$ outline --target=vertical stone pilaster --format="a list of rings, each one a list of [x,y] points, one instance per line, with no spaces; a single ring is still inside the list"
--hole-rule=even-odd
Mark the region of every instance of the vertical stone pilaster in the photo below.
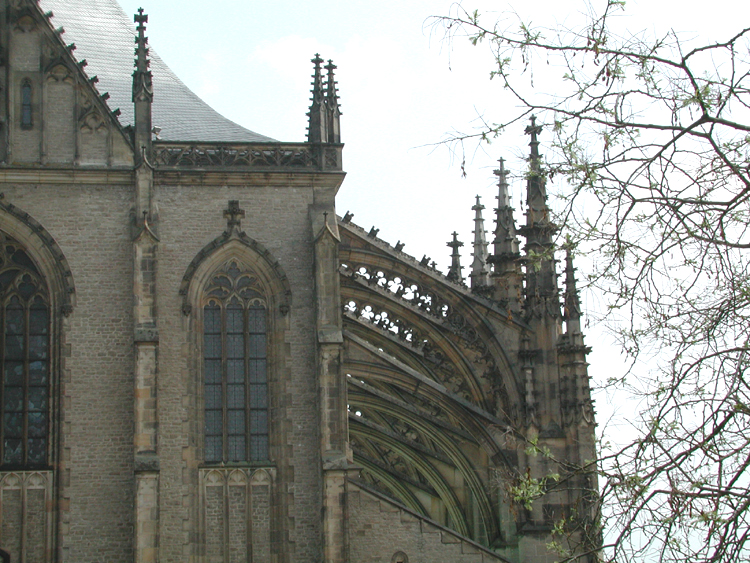
[[[331,468],[324,470],[323,512],[324,516],[323,526],[324,542],[324,548],[323,561],[341,563],[348,561],[348,552],[346,508],[346,470],[339,470]]]
[[[343,339],[338,268],[338,251],[339,237],[331,198],[330,205],[320,204],[310,209],[315,245],[315,261],[316,321],[318,348],[318,370],[320,426],[320,441],[323,482],[323,523],[323,562],[328,563],[343,563],[347,562],[345,476],[352,459],[348,441],[348,426],[346,377],[342,370]]]
[[[140,563],[156,563],[158,559],[158,553],[159,497],[158,493],[159,487],[159,472],[152,470],[146,470],[136,473],[136,531],[135,560]]]
[[[158,383],[158,350],[159,346],[158,317],[156,302],[156,287],[158,239],[149,222],[148,217],[155,217],[151,208],[152,201],[153,171],[144,160],[136,170],[135,229],[137,233],[133,242],[134,272],[133,287],[134,303],[134,412],[135,500],[135,563],[156,563],[158,559],[159,531],[159,498],[158,411],[157,389]]]

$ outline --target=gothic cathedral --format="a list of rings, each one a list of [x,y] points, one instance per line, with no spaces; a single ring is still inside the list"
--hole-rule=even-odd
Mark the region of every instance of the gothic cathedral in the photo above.
[[[553,243],[554,231],[538,149],[541,128],[532,119],[525,224],[516,227],[503,162],[497,171],[498,199],[492,240],[486,238],[482,203],[476,199],[472,272],[463,280],[454,236],[454,262],[445,276],[428,259],[417,260],[336,212],[335,197],[344,179],[335,65],[315,55],[307,141],[282,143],[239,126],[216,113],[183,84],[147,45],[145,13],[127,17],[115,0],[0,0],[0,537],[0,556],[14,563],[250,563],[552,563],[573,553],[586,563],[597,561],[598,530],[594,419],[572,256],[567,255],[560,285]]]

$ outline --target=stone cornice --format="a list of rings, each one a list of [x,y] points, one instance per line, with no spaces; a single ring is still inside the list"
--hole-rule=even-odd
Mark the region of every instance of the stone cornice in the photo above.
[[[177,169],[172,170],[156,169],[154,175],[154,180],[157,185],[178,185],[227,186],[231,185],[254,186],[321,188],[329,188],[338,189],[347,173],[341,172],[318,172],[302,170],[293,172],[279,171],[244,170],[240,169],[229,170],[225,169],[221,170]]]
[[[235,169],[219,171],[193,170],[155,170],[154,180],[157,185],[225,186],[229,185],[318,188],[339,189],[346,174],[342,172],[324,172],[302,171],[289,172],[251,171]],[[66,168],[28,167],[0,167],[0,183],[11,184],[38,184],[57,185],[72,184],[95,185],[134,185],[135,177],[133,168],[121,168],[117,169],[72,167]]]
[[[13,184],[77,184],[100,185],[104,184],[133,185],[134,181],[134,173],[132,168],[112,169],[101,168],[89,169],[77,167],[64,168],[28,167],[0,167],[0,183]]]

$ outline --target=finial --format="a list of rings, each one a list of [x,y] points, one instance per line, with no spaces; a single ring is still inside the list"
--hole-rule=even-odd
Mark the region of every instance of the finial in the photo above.
[[[498,301],[506,304],[509,316],[519,312],[522,306],[521,291],[523,287],[519,247],[519,243],[513,209],[510,204],[510,198],[507,177],[509,172],[506,168],[504,158],[498,160],[499,168],[493,172],[498,179],[497,206],[495,210],[495,225],[493,245],[493,253],[488,259],[493,268],[492,274],[493,298]]]
[[[577,281],[575,277],[575,269],[573,265],[573,257],[571,249],[569,245],[566,249],[566,266],[565,270],[566,278],[566,287],[564,297],[564,309],[563,318],[567,321],[579,321],[581,316],[581,309],[579,297],[577,289]]]
[[[504,158],[501,157],[498,161],[499,163],[499,169],[494,170],[492,173],[498,177],[498,187],[506,189],[501,189],[501,193],[498,197],[499,201],[498,202],[499,207],[510,204],[508,194],[507,187],[508,185],[507,180],[507,176],[508,172],[504,166]],[[505,197],[501,200],[501,198],[504,193]]]
[[[136,44],[134,65],[136,69],[133,74],[133,86],[132,90],[133,102],[140,101],[146,101],[150,102],[153,100],[152,79],[151,73],[149,69],[150,62],[148,58],[149,50],[147,47],[148,40],[145,34],[146,29],[145,25],[148,21],[148,15],[144,14],[143,8],[138,8],[138,14],[134,14],[134,22],[138,24],[137,28],[137,35],[135,39]]]
[[[481,200],[480,196],[476,194],[475,199],[475,205],[470,209],[481,212],[481,210],[485,209],[485,206],[482,205],[480,200]]]
[[[314,65],[313,84],[313,88],[312,92],[313,98],[313,102],[317,101],[322,103],[324,91],[321,69],[321,65],[324,61],[317,52],[311,61]]]
[[[463,283],[463,278],[461,274],[460,256],[458,249],[463,246],[463,243],[457,240],[458,233],[454,231],[452,234],[452,241],[448,242],[446,245],[452,249],[451,258],[451,265],[448,273],[446,277],[450,280],[459,283]]]
[[[325,68],[327,72],[327,79],[326,88],[327,86],[326,101],[328,116],[327,131],[328,135],[327,140],[330,143],[341,143],[340,128],[340,116],[341,114],[334,72],[337,67],[330,58]]]
[[[539,158],[538,145],[539,145],[538,136],[542,130],[542,125],[536,125],[536,117],[537,116],[533,115],[530,117],[531,125],[527,126],[525,130],[525,133],[531,136],[530,148],[531,146],[531,158],[535,159]]]
[[[479,195],[477,195],[475,205],[471,207],[475,212],[474,224],[475,222],[473,250],[472,256],[474,257],[471,267],[471,288],[475,291],[490,285],[489,269],[488,260],[489,256],[485,234],[482,212],[485,207],[481,204]]]
[[[326,142],[328,138],[327,128],[328,128],[328,114],[321,70],[321,65],[324,61],[317,52],[311,61],[314,65],[311,103],[308,114],[309,121],[308,126],[308,142]]]
[[[327,72],[327,97],[329,103],[333,102],[337,102],[337,92],[336,83],[334,75],[334,70],[338,68],[333,62],[330,58],[325,68]]]
[[[498,207],[496,208],[494,248],[494,254],[496,258],[503,257],[511,259],[515,259],[519,252],[519,245],[516,235],[515,221],[513,215],[513,209],[510,205],[510,197],[508,187],[507,176],[509,172],[505,167],[503,157],[498,160],[499,164],[499,168],[493,171],[494,175],[498,177],[498,194],[496,198],[498,201]]]

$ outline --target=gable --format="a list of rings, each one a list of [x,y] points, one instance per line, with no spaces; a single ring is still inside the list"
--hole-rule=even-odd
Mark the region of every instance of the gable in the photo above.
[[[88,78],[84,72],[85,62],[77,63],[71,53],[75,48],[62,42],[63,29],[53,30],[48,17],[33,3],[20,2],[9,9],[10,29],[5,49],[10,55],[3,63],[7,65],[7,108],[8,146],[0,148],[5,161],[11,164],[37,164],[55,166],[90,165],[105,166],[132,166],[132,149],[115,113],[106,104],[106,95],[100,95],[95,86],[96,78]]]

